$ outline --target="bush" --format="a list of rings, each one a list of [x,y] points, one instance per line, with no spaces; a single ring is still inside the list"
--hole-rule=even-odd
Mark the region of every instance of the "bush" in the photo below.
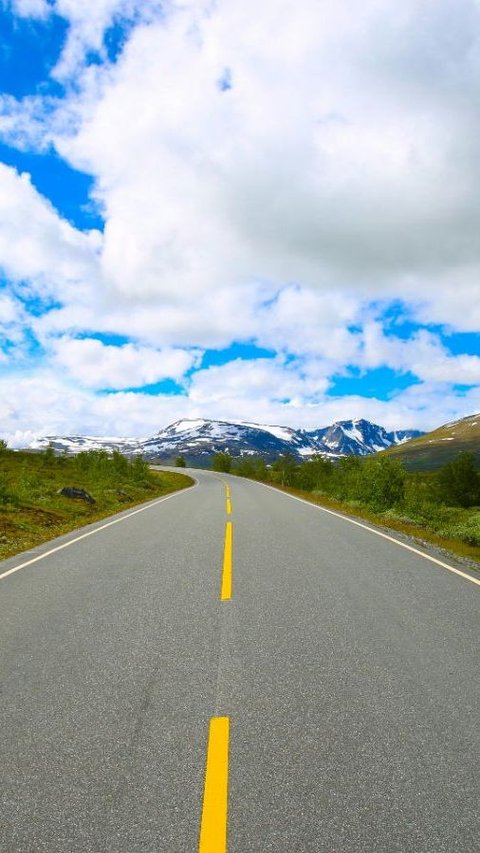
[[[256,480],[263,480],[267,479],[267,470],[265,462],[262,457],[253,455],[242,456],[235,469],[237,475]]]
[[[446,504],[461,506],[465,508],[480,504],[480,478],[475,466],[475,456],[469,452],[463,452],[455,459],[449,462],[438,472],[437,481],[440,495]]]
[[[321,456],[313,456],[311,459],[299,466],[296,482],[300,488],[309,491],[318,491],[328,493],[331,489],[334,482],[335,467],[331,461],[323,459]]]
[[[272,479],[276,482],[282,485],[291,486],[297,485],[297,475],[299,468],[293,454],[287,453],[280,456],[272,465],[271,469],[272,475]]]
[[[17,503],[15,496],[11,492],[8,487],[7,483],[4,477],[0,476],[0,506],[5,506],[9,504]]]
[[[480,546],[480,513],[478,512],[466,518],[459,522],[448,524],[437,531],[440,535],[449,538],[459,539],[467,544],[475,546]]]
[[[50,465],[55,459],[55,454],[54,449],[51,443],[49,443],[48,447],[44,450],[42,456],[43,456],[43,460],[46,465]]]
[[[232,458],[230,454],[226,452],[218,452],[213,456],[212,461],[212,469],[217,472],[228,473],[231,471],[232,465]]]
[[[335,471],[332,480],[332,495],[340,501],[357,501],[361,499],[362,491],[360,484],[361,470],[361,460],[355,456],[349,456],[341,459]]]
[[[357,483],[359,490],[358,498],[366,503],[375,510],[382,511],[404,501],[406,472],[401,463],[388,457],[367,458],[361,466],[360,473]]]

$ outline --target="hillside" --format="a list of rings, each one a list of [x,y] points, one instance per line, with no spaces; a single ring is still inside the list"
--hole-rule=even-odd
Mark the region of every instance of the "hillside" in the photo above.
[[[438,469],[463,451],[470,451],[475,455],[478,465],[480,465],[480,414],[476,414],[457,421],[448,423],[431,432],[401,444],[390,448],[384,452],[394,457],[402,462],[408,470],[414,471]]]

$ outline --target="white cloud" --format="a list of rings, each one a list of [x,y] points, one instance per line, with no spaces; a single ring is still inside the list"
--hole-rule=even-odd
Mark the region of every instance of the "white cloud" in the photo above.
[[[370,301],[402,299],[418,322],[479,331],[480,220],[477,81],[480,68],[480,8],[471,0],[425,1],[361,0],[353,12],[350,1],[305,0],[300,4],[227,0],[221,2],[141,3],[136,0],[58,0],[47,7],[70,22],[68,40],[54,74],[67,84],[67,97],[60,101],[35,95],[20,102],[5,96],[1,103],[0,130],[11,144],[44,150],[51,141],[71,164],[95,176],[95,197],[105,214],[105,234],[83,233],[65,222],[24,176],[0,165],[0,266],[17,288],[62,304],[38,317],[24,317],[53,363],[69,371],[69,387],[49,382],[57,426],[75,381],[80,382],[79,405],[65,408],[77,428],[108,431],[116,417],[134,433],[161,417],[161,425],[180,414],[271,420],[309,426],[362,414],[392,427],[423,425],[469,413],[462,407],[477,405],[475,391],[459,399],[446,385],[480,383],[478,356],[452,356],[437,336],[424,331],[403,342],[369,318]],[[234,340],[251,341],[280,353],[274,361],[239,362],[195,373],[189,387],[190,401],[115,394],[94,398],[91,389],[129,387],[170,375],[180,379],[195,358],[186,348],[227,347]],[[423,384],[388,401],[325,397],[329,378],[352,364],[364,370],[386,365],[399,372],[413,372]],[[105,57],[104,32],[113,22],[137,20],[117,65],[84,66],[85,53],[94,49]],[[77,334],[110,333],[128,337],[133,342],[117,348],[74,338]],[[41,18],[49,10],[41,0],[15,0],[17,14]],[[227,69],[232,88],[221,92]],[[285,361],[285,352],[297,354],[297,362]]]
[[[85,387],[95,389],[119,389],[153,384],[167,378],[182,380],[184,374],[198,362],[201,355],[197,352],[169,348],[161,350],[127,344],[120,346],[106,345],[97,339],[71,339],[63,337],[50,342],[54,361],[58,368],[66,369],[71,377],[78,380]]]
[[[0,163],[0,267],[11,280],[30,282],[38,295],[53,295],[65,298],[72,297],[84,283],[98,276],[98,266],[97,253],[100,246],[100,234],[96,232],[82,233],[60,218],[49,202],[37,192],[32,185],[28,174],[19,174],[13,169]]]
[[[461,46],[472,40],[471,19],[479,16],[470,2],[461,3],[462,19],[436,49],[428,33],[448,17],[430,2],[419,16],[417,3],[406,3],[400,10],[391,3],[364,2],[354,17],[345,1],[336,8],[311,0],[300,7],[224,2],[202,14],[202,4],[190,4],[164,21],[136,29],[116,69],[108,72],[100,98],[95,86],[93,103],[86,92],[80,113],[83,117],[78,135],[56,138],[61,153],[97,176],[97,195],[105,207],[107,222],[103,260],[105,273],[118,292],[141,296],[191,294],[260,276],[281,283],[292,279],[316,288],[342,284],[395,293],[406,271],[417,271],[422,288],[431,293],[432,273],[455,275],[467,259],[479,261],[477,234],[480,215],[472,131],[479,124],[475,97],[454,101],[451,87],[470,83],[476,64],[463,58]],[[446,93],[422,65],[418,74],[400,75],[428,48],[433,71],[448,63],[454,80]],[[228,66],[234,87],[223,94],[216,84]],[[396,53],[391,62],[387,46]]]
[[[0,377],[0,437],[7,439],[12,446],[23,447],[36,437],[51,435],[150,436],[169,423],[181,418],[212,417],[312,428],[354,416],[363,417],[389,428],[418,428],[431,429],[440,424],[480,410],[480,391],[478,387],[462,397],[457,395],[447,387],[427,383],[415,386],[387,401],[353,395],[334,399],[321,394],[315,403],[303,404],[300,400],[286,405],[278,401],[276,388],[267,389],[268,379],[277,379],[280,374],[278,369],[266,369],[262,377],[258,364],[249,378],[245,364],[236,364],[223,374],[239,393],[229,398],[227,390],[221,391],[222,376],[218,373],[196,379],[196,400],[185,396],[153,396],[143,393],[121,392],[98,396],[93,391],[76,387],[61,380],[53,371],[41,370],[27,376],[19,374]],[[253,396],[239,392],[245,380]]]
[[[451,355],[437,334],[422,329],[406,340],[386,335],[381,324],[377,321],[365,324],[360,340],[361,344],[356,363],[367,369],[387,366],[402,373],[409,372],[427,383],[451,384],[480,386],[480,357],[471,355]]]
[[[8,294],[4,294],[0,296],[0,326],[5,326],[16,323],[20,318],[19,314],[24,312],[20,312],[20,307],[16,301]]]
[[[105,60],[106,56],[104,41],[105,32],[114,24],[132,23],[139,20],[150,21],[162,13],[163,3],[159,0],[94,0],[31,0],[12,0],[12,9],[16,15],[27,18],[44,19],[50,15],[55,14],[65,19],[69,25],[66,41],[59,60],[53,71],[53,76],[61,80],[70,79],[82,66],[87,51],[97,51]]]
[[[71,38],[84,45],[100,44],[103,31],[114,19],[138,17],[150,22],[137,24],[116,67],[89,68],[75,78],[84,88],[43,117],[46,137],[54,139],[61,154],[96,176],[96,194],[107,216],[102,265],[112,289],[124,296],[182,302],[213,288],[235,287],[254,278],[282,284],[293,281],[318,289],[358,288],[362,296],[403,294],[442,315],[439,322],[463,323],[480,265],[478,167],[475,145],[478,127],[476,87],[480,13],[473,1],[416,4],[363,0],[353,13],[347,0],[335,4],[306,0],[299,8],[286,3],[193,3],[141,4],[126,0],[77,3],[72,0],[57,0],[55,9],[70,21]],[[222,93],[217,84],[228,67],[234,88]],[[11,136],[15,122],[7,104],[2,122]],[[457,303],[449,312],[451,281],[459,285]],[[476,276],[464,274],[469,264]]]
[[[29,17],[37,19],[45,19],[51,12],[51,6],[47,0],[13,0],[12,7],[15,13],[16,14],[21,17]]]
[[[281,359],[271,359],[263,358],[248,360],[237,359],[221,366],[215,366],[197,372],[193,375],[189,391],[189,396],[193,403],[221,404],[229,410],[242,405],[242,401],[255,408],[264,401],[272,402],[288,400],[290,405],[298,408],[306,402],[320,395],[329,385],[320,361],[297,362],[293,365],[284,364]]]
[[[81,389],[63,382],[53,371],[41,370],[29,376],[15,375],[0,378],[0,396],[2,403],[0,410],[0,435],[5,438],[14,446],[21,447],[34,438],[49,435],[83,434],[90,435],[147,436],[154,433],[168,421],[185,416],[185,398],[160,397],[123,392],[97,396],[91,391]]]

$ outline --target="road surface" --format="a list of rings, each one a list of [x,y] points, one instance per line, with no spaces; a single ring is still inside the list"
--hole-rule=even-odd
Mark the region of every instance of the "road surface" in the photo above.
[[[228,853],[320,853],[324,851],[462,851],[479,851],[479,697],[478,658],[480,585],[359,526],[259,484],[232,477],[197,472],[197,487],[77,532],[0,563],[1,812],[0,851],[20,851],[214,853]]]

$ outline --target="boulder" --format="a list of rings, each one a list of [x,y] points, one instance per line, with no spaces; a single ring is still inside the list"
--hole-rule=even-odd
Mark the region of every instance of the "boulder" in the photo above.
[[[72,487],[66,486],[59,490],[58,490],[57,494],[70,498],[75,499],[79,499],[83,500],[89,504],[95,504],[95,500],[88,492],[83,489]]]

